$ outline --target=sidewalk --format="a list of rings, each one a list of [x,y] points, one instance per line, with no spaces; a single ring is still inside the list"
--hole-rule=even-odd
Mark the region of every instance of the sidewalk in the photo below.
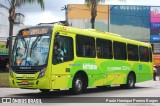
[[[160,89],[160,84],[159,77],[156,77],[156,81],[152,80],[138,83],[136,83],[136,88],[138,86],[151,87],[159,87]]]

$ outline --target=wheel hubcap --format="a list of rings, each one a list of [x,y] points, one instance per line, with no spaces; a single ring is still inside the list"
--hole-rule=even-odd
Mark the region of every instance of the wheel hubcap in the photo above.
[[[77,79],[75,83],[75,88],[78,90],[76,91],[80,91],[82,87],[82,81],[79,79]]]
[[[133,78],[131,76],[129,79],[129,85],[132,86],[133,86],[134,82]]]

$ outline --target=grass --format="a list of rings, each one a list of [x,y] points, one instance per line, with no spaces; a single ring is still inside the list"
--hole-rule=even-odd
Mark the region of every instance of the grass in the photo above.
[[[9,87],[9,73],[0,73],[0,87]]]

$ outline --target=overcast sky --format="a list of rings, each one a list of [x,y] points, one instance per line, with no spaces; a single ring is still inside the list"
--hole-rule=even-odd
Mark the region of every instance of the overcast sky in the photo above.
[[[71,4],[84,4],[84,1],[86,0],[44,0],[45,2],[45,10],[41,10],[40,6],[36,4],[31,4],[33,5],[28,4],[16,10],[16,12],[19,12],[25,15],[25,25],[35,25],[39,23],[43,23],[61,21],[65,20],[65,11],[61,11],[62,7],[64,7],[64,5]],[[119,0],[105,0],[108,1],[104,4],[121,5],[141,5],[156,6],[160,6],[160,0],[126,0],[126,2],[116,2]],[[0,0],[0,3],[8,7],[8,0]]]

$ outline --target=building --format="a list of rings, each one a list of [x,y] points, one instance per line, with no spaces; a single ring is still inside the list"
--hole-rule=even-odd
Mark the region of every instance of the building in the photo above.
[[[128,5],[130,6],[118,5],[110,5],[112,6],[104,5],[98,5],[97,10],[97,15],[95,25],[95,29],[106,31],[118,34],[122,36],[123,37],[135,40],[152,43],[153,45],[154,59],[154,63],[158,66],[160,66],[160,7],[142,6],[134,6]],[[89,7],[85,4],[69,4],[67,8],[67,17],[69,25],[75,27],[85,29],[91,28],[90,18],[91,19],[90,11]]]
[[[69,25],[74,27],[79,28],[87,29],[91,28],[91,22],[90,24],[91,15],[89,7],[87,5],[79,4],[69,4],[67,8],[68,10],[67,14],[68,16],[68,21]],[[108,31],[108,17],[109,19],[108,12],[108,6],[106,5],[100,5],[96,8],[98,8],[98,11],[95,23],[95,29],[103,30],[104,31]]]
[[[149,42],[150,40],[150,7],[145,6],[114,6],[102,5],[98,5],[97,10],[97,15],[95,25],[95,29],[101,30],[119,34],[124,37],[127,38],[132,39]],[[90,24],[91,15],[90,10],[88,6],[84,4],[69,4],[68,7],[68,21],[70,25],[74,27],[86,29],[91,28],[91,22]]]
[[[146,42],[150,42],[150,7],[148,6],[117,6],[113,5],[115,6],[110,6],[110,27],[109,31],[115,33],[119,34],[124,37],[127,38],[142,41]]]
[[[5,7],[4,5],[0,4],[0,71],[3,70],[4,70],[5,66],[5,65],[8,61],[9,60],[8,57],[9,59],[8,53],[9,55],[8,50],[6,47],[7,38],[9,37],[9,23],[8,19],[9,15],[9,8]],[[20,13],[16,13],[15,21],[14,26],[13,32],[13,36],[16,36],[17,32],[21,29],[26,27],[28,27],[24,25],[25,17],[24,15]]]
[[[6,46],[6,37],[8,37],[9,33],[9,23],[8,19],[9,13],[8,14],[9,9],[3,5],[1,3],[0,5],[0,71],[5,68],[5,64],[7,63],[8,57],[8,49],[7,51],[5,44]]]
[[[8,14],[9,9],[8,8],[1,4],[0,5],[0,41],[6,41],[6,39],[5,39],[9,34],[9,23],[8,19],[9,13]]]

